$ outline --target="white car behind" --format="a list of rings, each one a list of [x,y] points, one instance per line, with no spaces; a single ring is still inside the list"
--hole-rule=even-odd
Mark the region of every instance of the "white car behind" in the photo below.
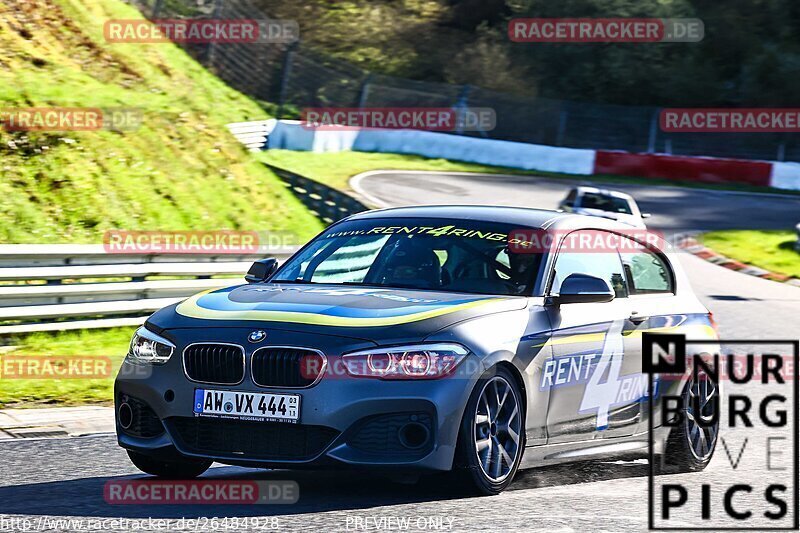
[[[649,214],[641,212],[635,200],[630,195],[616,191],[585,186],[581,186],[572,189],[559,205],[559,209],[567,212],[610,219],[638,228],[647,229],[643,219],[648,218]]]

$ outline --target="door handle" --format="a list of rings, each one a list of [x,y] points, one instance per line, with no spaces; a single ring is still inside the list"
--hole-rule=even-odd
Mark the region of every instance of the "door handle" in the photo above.
[[[640,315],[637,311],[632,311],[629,320],[635,324],[639,324],[643,322],[648,318],[645,316]]]

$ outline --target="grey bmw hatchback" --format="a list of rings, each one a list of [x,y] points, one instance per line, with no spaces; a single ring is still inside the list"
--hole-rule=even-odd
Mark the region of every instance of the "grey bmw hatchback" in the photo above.
[[[655,453],[678,472],[704,469],[714,452],[718,427],[687,416],[684,423],[668,427],[649,409],[650,379],[643,371],[642,333],[680,333],[699,340],[717,338],[710,312],[698,301],[673,255],[631,231],[630,226],[601,218],[522,208],[470,206],[430,206],[368,211],[333,224],[280,266],[271,258],[254,263],[244,284],[205,292],[155,312],[135,334],[115,384],[117,440],[140,470],[157,476],[189,478],[201,475],[213,462],[263,468],[371,468],[397,472],[450,471],[478,493],[495,494],[508,487],[518,469],[570,461],[647,457],[650,418],[654,425]],[[688,375],[656,383],[651,392],[692,395],[704,386],[702,410],[713,409],[719,393]]]

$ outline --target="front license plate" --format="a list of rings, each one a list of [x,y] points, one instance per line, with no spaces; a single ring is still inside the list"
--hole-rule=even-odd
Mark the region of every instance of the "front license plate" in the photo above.
[[[276,421],[292,423],[298,423],[299,417],[301,396],[296,394],[271,394],[201,389],[195,389],[194,413],[199,416],[205,416],[260,421]]]

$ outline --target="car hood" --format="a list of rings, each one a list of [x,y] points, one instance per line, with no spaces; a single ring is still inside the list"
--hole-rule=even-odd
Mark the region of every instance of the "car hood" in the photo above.
[[[340,285],[248,284],[203,292],[156,313],[149,319],[149,323],[159,329],[185,328],[268,327],[306,332],[314,331],[384,342],[418,341],[435,332],[455,323],[479,316],[526,308],[528,301],[526,297],[481,295],[447,292],[380,288],[344,287]]]

